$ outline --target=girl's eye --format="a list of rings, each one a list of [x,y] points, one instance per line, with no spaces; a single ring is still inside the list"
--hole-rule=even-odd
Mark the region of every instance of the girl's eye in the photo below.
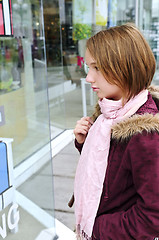
[[[99,69],[96,65],[94,68],[98,71],[99,71]]]

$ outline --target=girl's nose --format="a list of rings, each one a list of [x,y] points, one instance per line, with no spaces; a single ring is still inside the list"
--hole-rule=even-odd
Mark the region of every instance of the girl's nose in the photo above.
[[[86,77],[86,81],[89,83],[94,83],[94,79],[91,75],[89,71]]]

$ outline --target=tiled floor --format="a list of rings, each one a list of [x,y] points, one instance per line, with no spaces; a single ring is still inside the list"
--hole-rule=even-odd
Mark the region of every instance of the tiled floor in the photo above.
[[[68,227],[73,230],[74,230],[75,226],[74,209],[75,208],[69,208],[67,204],[71,197],[73,192],[75,171],[79,157],[79,152],[75,149],[74,144],[72,141],[68,146],[63,149],[58,155],[54,157],[53,161],[54,167],[54,180],[55,200],[55,214],[56,218],[66,225]]]

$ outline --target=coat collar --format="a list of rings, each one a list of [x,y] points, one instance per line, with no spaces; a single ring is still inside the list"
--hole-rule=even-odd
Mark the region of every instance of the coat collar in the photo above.
[[[130,139],[133,135],[140,133],[141,134],[144,130],[148,133],[155,131],[159,133],[159,87],[155,86],[150,86],[148,89],[150,93],[147,102],[138,110],[136,114],[135,114],[131,117],[117,124],[112,127],[112,138],[121,141]]]

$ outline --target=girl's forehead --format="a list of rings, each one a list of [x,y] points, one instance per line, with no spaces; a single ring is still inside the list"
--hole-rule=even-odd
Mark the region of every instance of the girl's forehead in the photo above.
[[[96,61],[95,60],[90,53],[88,49],[87,48],[85,55],[85,60],[87,64],[96,64]]]

